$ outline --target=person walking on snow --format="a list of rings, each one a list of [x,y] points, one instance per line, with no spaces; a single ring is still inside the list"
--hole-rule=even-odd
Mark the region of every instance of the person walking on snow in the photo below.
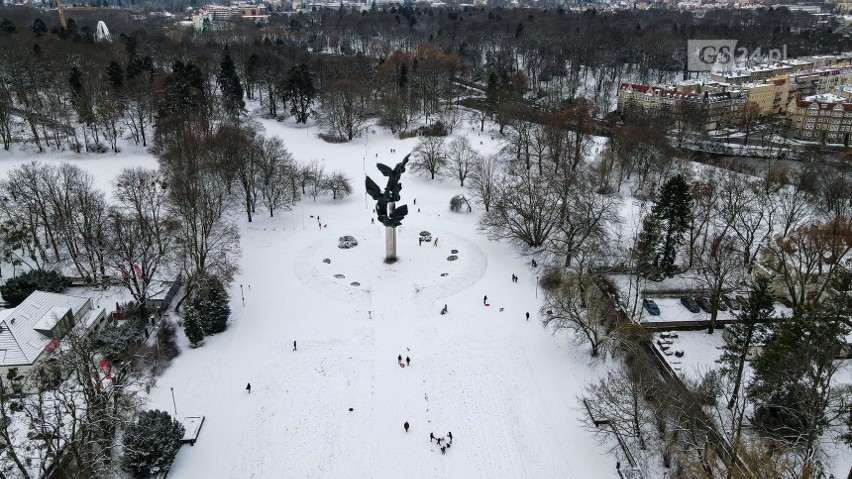
[[[293,351],[297,351],[297,343],[294,339],[293,346]]]
[[[430,433],[430,444],[434,438],[435,439],[436,439],[434,435],[434,433]]]
[[[402,363],[402,359],[401,355],[402,354],[398,355],[398,363],[402,364],[400,363]]]
[[[485,295],[483,299],[483,304],[486,305],[487,303],[487,295]]]
[[[251,385],[249,382],[246,387],[246,390],[250,395],[251,391]]]
[[[530,316],[528,311],[527,313],[526,311],[526,320],[528,321]]]
[[[409,423],[406,421],[403,426],[405,430],[405,432],[408,432],[409,427]]]
[[[410,358],[408,357],[404,358],[406,359],[406,365],[409,366],[410,366]]]
[[[450,432],[449,431],[447,435],[449,438],[449,442],[452,443],[453,437],[452,433]]]
[[[435,238],[434,243],[434,247],[437,247],[438,242],[438,238]]]

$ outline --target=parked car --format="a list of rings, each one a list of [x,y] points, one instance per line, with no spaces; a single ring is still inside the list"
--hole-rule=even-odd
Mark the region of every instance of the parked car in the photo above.
[[[728,308],[724,302],[720,297],[717,304],[717,309],[720,311],[727,311]]]
[[[687,296],[679,298],[681,302],[691,313],[700,313],[701,309],[695,298]]]
[[[652,299],[644,298],[643,301],[643,306],[648,313],[655,316],[660,315],[660,310],[658,306]]]
[[[725,305],[733,311],[741,310],[741,305],[735,298],[728,294],[723,294],[721,297],[722,301]]]
[[[737,294],[735,297],[736,302],[742,307],[744,307],[748,305],[748,299],[746,296]]]
[[[712,307],[710,301],[707,297],[699,297],[695,299],[701,309],[708,313],[712,312]]]

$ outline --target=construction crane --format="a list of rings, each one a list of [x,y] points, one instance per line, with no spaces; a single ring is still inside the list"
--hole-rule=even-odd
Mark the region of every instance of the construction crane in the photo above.
[[[61,0],[55,0],[59,17],[61,28],[63,30],[67,30],[67,25],[66,21],[61,2]]]

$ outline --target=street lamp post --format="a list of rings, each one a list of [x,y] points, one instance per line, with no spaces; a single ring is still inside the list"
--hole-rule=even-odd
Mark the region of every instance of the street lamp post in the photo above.
[[[245,301],[244,297],[243,284],[240,284],[241,292],[242,305],[245,306]]]
[[[174,410],[175,414],[175,417],[177,417],[177,411],[175,398],[174,393],[174,388],[172,387],[170,387],[172,397],[173,401]]]

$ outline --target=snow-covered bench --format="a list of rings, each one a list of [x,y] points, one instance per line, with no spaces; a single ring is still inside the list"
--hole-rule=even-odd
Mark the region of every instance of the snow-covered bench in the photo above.
[[[185,429],[184,435],[180,442],[183,444],[188,443],[193,447],[198,437],[205,418],[202,416],[186,416],[181,422]]]

